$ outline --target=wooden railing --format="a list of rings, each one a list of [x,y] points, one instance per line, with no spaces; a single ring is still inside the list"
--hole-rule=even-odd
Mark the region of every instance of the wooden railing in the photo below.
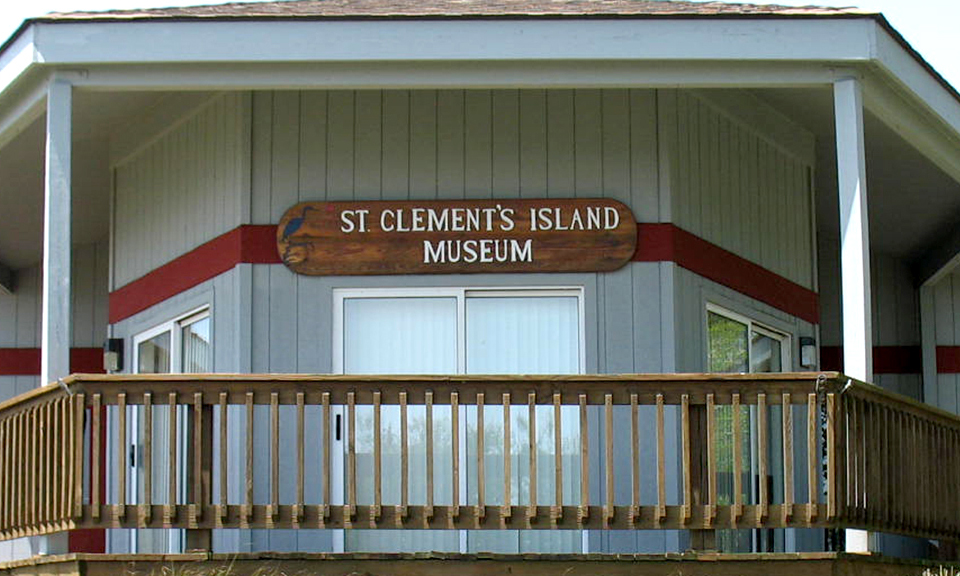
[[[184,528],[196,535],[215,528],[618,529],[688,529],[852,527],[935,538],[960,539],[960,418],[838,374],[806,374],[696,375],[383,377],[272,375],[75,376],[0,404],[0,540],[78,528]],[[384,470],[382,413],[389,408],[399,423],[399,466]],[[369,453],[358,447],[358,411],[372,415]],[[414,494],[411,479],[412,453],[424,453],[425,484]],[[411,439],[408,419],[415,409],[426,435]],[[383,482],[399,476],[399,498],[384,497]],[[340,458],[334,432],[338,415],[347,425]],[[357,478],[360,457],[372,465],[372,478]],[[444,469],[435,466],[436,445],[449,451]],[[333,481],[342,470],[343,496],[338,499]],[[254,498],[257,483],[269,486],[267,498]],[[136,480],[130,477],[129,457],[137,457]],[[293,442],[281,442],[281,428],[292,431]],[[577,439],[573,454],[563,444],[568,436]],[[294,490],[281,490],[281,476]]]

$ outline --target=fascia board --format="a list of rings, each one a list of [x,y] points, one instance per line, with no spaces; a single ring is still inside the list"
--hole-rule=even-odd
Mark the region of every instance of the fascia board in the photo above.
[[[14,40],[0,55],[0,94],[4,93],[19,80],[24,77],[30,68],[37,63],[39,58],[34,41],[34,27],[29,27]]]
[[[511,21],[276,21],[35,23],[38,49],[43,62],[53,65],[130,63],[434,61],[599,60],[626,60],[863,61],[871,57],[868,42],[872,19],[789,19],[752,20],[591,20]]]
[[[877,24],[874,30],[874,54],[872,59],[876,67],[883,71],[891,83],[899,87],[901,91],[911,95],[948,125],[955,136],[960,136],[960,97],[955,91],[951,93],[933,74],[920,63],[887,31]]]

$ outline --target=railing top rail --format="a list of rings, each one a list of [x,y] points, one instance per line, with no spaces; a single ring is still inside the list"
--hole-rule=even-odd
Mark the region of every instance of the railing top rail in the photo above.
[[[889,391],[875,385],[858,380],[839,375],[837,381],[843,392],[864,399],[885,404],[899,411],[930,420],[949,426],[960,427],[960,416],[914,399],[894,392]]]
[[[67,380],[69,389],[90,395],[100,394],[104,403],[116,403],[119,394],[124,394],[126,402],[136,404],[143,401],[143,394],[166,395],[173,393],[187,395],[201,394],[203,404],[217,404],[223,392],[229,404],[244,404],[251,393],[255,404],[265,404],[276,392],[280,404],[294,404],[299,393],[305,393],[307,403],[319,402],[322,394],[329,393],[329,401],[335,404],[344,403],[351,391],[356,404],[370,404],[377,393],[384,404],[397,404],[401,390],[410,404],[424,404],[428,391],[436,404],[449,404],[455,391],[462,403],[479,403],[483,394],[483,403],[500,402],[504,394],[511,394],[511,404],[527,404],[530,393],[534,393],[537,404],[553,403],[556,394],[560,394],[562,404],[577,404],[582,400],[593,405],[604,403],[609,395],[614,404],[629,404],[635,395],[639,404],[655,404],[659,395],[666,404],[679,404],[684,396],[690,404],[704,404],[710,394],[718,404],[729,404],[735,394],[740,394],[742,403],[756,403],[758,394],[766,392],[769,400],[780,401],[781,394],[790,394],[793,404],[805,403],[805,395],[812,393],[825,383],[835,381],[836,373],[787,373],[781,374],[659,374],[575,375],[387,375],[225,374],[127,375],[76,375]]]
[[[694,382],[708,383],[769,381],[774,382],[815,382],[819,380],[837,380],[841,375],[836,372],[787,372],[785,373],[737,374],[719,373],[617,374],[537,375],[351,375],[323,374],[238,374],[216,373],[186,374],[73,374],[62,381],[68,385],[84,382],[108,383],[173,382],[236,382],[253,383],[306,382],[333,383],[340,382],[363,383],[475,383],[479,384],[496,382],[505,383],[521,382],[538,383],[588,383],[592,382],[615,383],[671,383]]]
[[[126,393],[130,402],[140,402],[145,391],[160,394],[175,392],[185,394],[204,393],[206,403],[213,403],[215,394],[227,391],[232,404],[242,402],[241,395],[254,391],[258,405],[263,402],[263,394],[280,392],[280,403],[292,403],[296,392],[342,385],[340,391],[357,390],[357,403],[367,403],[371,392],[390,385],[410,391],[410,403],[421,403],[424,391],[434,391],[436,403],[449,403],[450,392],[459,391],[463,402],[475,401],[477,392],[486,392],[490,402],[500,393],[512,391],[525,393],[511,400],[518,404],[527,403],[526,393],[533,390],[542,402],[549,401],[548,394],[563,391],[565,404],[577,403],[579,394],[587,394],[589,404],[603,403],[605,394],[613,392],[617,404],[628,403],[630,393],[641,393],[640,403],[650,403],[654,395],[662,393],[667,404],[679,403],[681,395],[688,394],[690,403],[703,404],[707,394],[716,394],[718,402],[728,401],[733,393],[742,393],[744,402],[755,401],[759,385],[767,385],[766,392],[778,395],[782,392],[794,394],[796,403],[802,402],[800,395],[812,392],[825,383],[833,389],[848,380],[835,372],[797,373],[746,374],[681,373],[677,374],[511,375],[356,375],[300,374],[74,374],[59,382],[35,389],[0,403],[0,413],[22,410],[68,392],[102,393],[106,402],[113,401],[120,392]],[[382,400],[390,402],[389,394]]]
[[[0,415],[11,410],[19,410],[31,407],[39,403],[47,401],[65,394],[69,388],[57,382],[36,388],[4,401],[0,402]]]

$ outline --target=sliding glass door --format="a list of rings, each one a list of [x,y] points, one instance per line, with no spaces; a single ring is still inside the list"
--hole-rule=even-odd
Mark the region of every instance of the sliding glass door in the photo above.
[[[565,374],[582,372],[583,360],[581,290],[512,290],[423,289],[337,291],[335,368],[347,374]],[[343,534],[344,551],[410,551],[581,552],[581,532],[522,533],[518,532],[404,530],[393,531],[349,530]],[[502,406],[486,407],[484,433],[487,505],[500,505],[504,500],[501,478],[503,471]],[[437,405],[433,410],[435,505],[453,504],[448,472],[451,468],[451,408]],[[511,410],[511,504],[528,503],[529,455],[527,451],[528,418],[525,406]],[[426,421],[423,406],[409,407],[410,505],[426,503],[425,453]],[[461,477],[461,505],[476,504],[477,420],[475,407],[460,407],[460,467],[468,472]],[[358,407],[356,428],[358,504],[368,504],[372,490],[373,415],[370,407]],[[538,502],[554,501],[553,472],[553,410],[547,407],[537,412],[538,442]],[[577,503],[579,438],[574,434],[576,413],[564,411],[562,450],[569,462],[565,467],[564,502]],[[383,408],[381,420],[383,470],[400,468],[399,408]],[[382,486],[384,504],[400,503],[400,488],[398,475],[386,474]]]

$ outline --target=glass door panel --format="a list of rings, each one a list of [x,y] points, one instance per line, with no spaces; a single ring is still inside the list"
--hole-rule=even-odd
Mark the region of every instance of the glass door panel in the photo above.
[[[343,372],[347,374],[453,374],[458,372],[458,301],[456,297],[391,297],[387,298],[348,298],[343,301]],[[460,550],[460,534],[456,531],[403,530],[344,530],[344,551],[387,552],[444,551],[456,552]],[[408,411],[410,505],[426,504],[426,422],[424,406],[409,406]],[[357,487],[358,505],[373,505],[373,411],[371,406],[358,406],[356,414]],[[451,491],[440,475],[451,468],[451,422],[449,406],[434,406],[433,418],[435,487],[447,490],[435,492],[435,504],[450,504]],[[401,447],[399,407],[390,406],[381,410],[381,463],[384,471],[400,469]],[[399,474],[383,474],[382,492],[384,505],[399,504],[401,500]]]
[[[510,296],[468,292],[466,300],[466,372],[472,374],[575,374],[581,372],[579,298],[575,296]],[[510,553],[535,552],[580,552],[582,548],[582,531],[537,532],[529,531],[469,531],[467,537],[467,551]],[[510,501],[513,506],[529,504],[529,418],[526,406],[513,406],[510,413],[511,442],[510,450],[512,475]],[[489,406],[484,411],[486,498],[487,505],[500,505],[505,501],[502,481],[503,469],[503,406]],[[551,407],[543,406],[537,408],[537,500],[540,505],[555,502],[553,447],[553,412]],[[579,485],[579,421],[576,407],[564,407],[561,413],[562,447],[564,462],[564,502],[571,505],[579,504],[579,496],[574,488]],[[476,446],[471,443],[466,446],[468,479],[476,477]],[[467,412],[468,437],[476,437],[476,409]],[[471,482],[468,486],[468,502],[476,503],[476,486]]]

